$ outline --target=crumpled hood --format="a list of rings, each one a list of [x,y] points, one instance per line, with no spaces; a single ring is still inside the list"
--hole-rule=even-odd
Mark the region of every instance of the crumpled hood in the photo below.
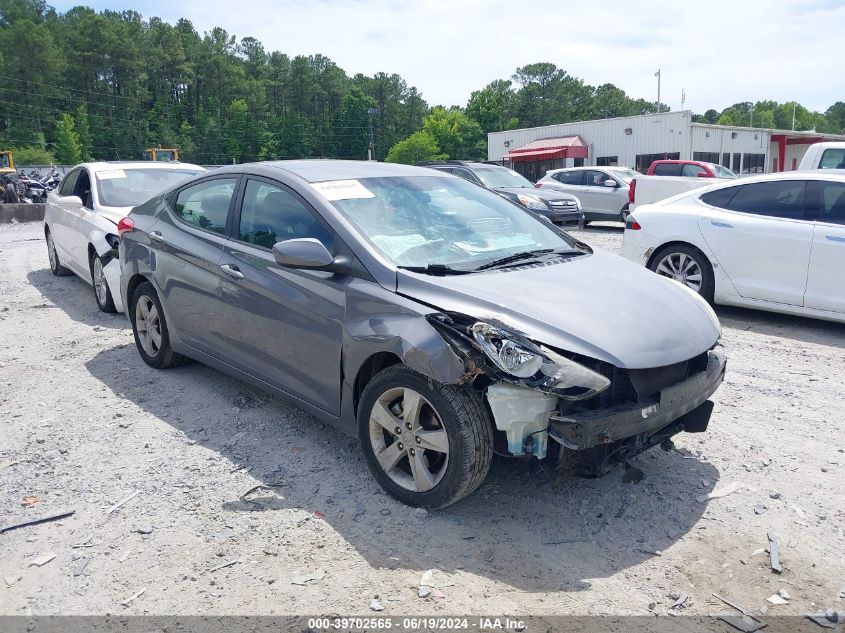
[[[607,362],[621,368],[653,368],[687,360],[711,348],[721,335],[718,321],[705,301],[686,288],[616,255],[597,250],[593,254],[577,256],[571,260],[551,265],[498,270],[466,275],[438,277],[398,270],[397,292],[443,310],[457,312],[479,319],[507,325],[539,343]]]

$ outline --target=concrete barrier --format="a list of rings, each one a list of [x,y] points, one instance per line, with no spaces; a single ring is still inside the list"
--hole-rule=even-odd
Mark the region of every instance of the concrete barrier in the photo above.
[[[6,224],[16,222],[24,222],[43,221],[45,212],[45,204],[3,203],[0,206],[0,224]]]

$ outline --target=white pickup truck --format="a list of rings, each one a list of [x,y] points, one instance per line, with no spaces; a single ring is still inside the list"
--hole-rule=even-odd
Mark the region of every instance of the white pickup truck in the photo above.
[[[823,142],[813,144],[808,148],[799,165],[798,170],[830,169],[845,170],[845,142]]]
[[[629,194],[629,211],[633,212],[638,205],[657,202],[695,189],[710,186],[725,179],[663,176],[638,176],[630,183]]]

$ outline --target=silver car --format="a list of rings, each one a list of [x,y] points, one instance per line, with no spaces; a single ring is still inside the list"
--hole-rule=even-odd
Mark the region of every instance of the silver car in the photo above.
[[[576,167],[548,171],[537,183],[541,188],[573,194],[580,200],[586,223],[592,220],[616,220],[624,222],[627,218],[628,212],[630,181],[640,175],[636,171],[623,167]]]
[[[119,223],[122,292],[139,354],[145,363],[162,370],[192,358],[291,400],[311,415],[357,435],[372,475],[392,495],[410,505],[437,508],[453,503],[476,489],[486,477],[494,452],[562,465],[576,461],[599,473],[611,460],[626,459],[683,431],[705,431],[713,405],[708,399],[724,378],[725,359],[713,350],[720,336],[719,322],[705,300],[687,288],[614,255],[596,251],[489,190],[430,169],[370,162],[291,161],[227,166],[191,180],[138,207]]]

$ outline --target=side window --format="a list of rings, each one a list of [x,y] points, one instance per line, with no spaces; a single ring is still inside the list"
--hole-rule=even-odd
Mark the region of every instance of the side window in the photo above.
[[[230,204],[236,188],[237,178],[221,178],[200,183],[184,189],[178,193],[175,204],[174,211],[183,221],[202,229],[223,234],[225,230]]]
[[[699,175],[708,176],[707,171],[702,167],[698,165],[690,164],[684,164],[683,166],[681,175],[687,177],[699,177]]]
[[[59,196],[69,196],[74,195],[74,189],[77,178],[79,174],[79,170],[73,170],[64,177],[59,188]]]
[[[804,203],[805,181],[801,180],[784,180],[749,184],[743,185],[730,202],[727,208],[733,211],[762,215],[779,218],[804,219]]]
[[[583,176],[585,172],[581,170],[560,172],[552,176],[557,180],[563,184],[575,186],[581,186],[583,183]]]
[[[584,172],[585,176],[585,184],[588,186],[603,187],[606,180],[611,179],[608,175],[599,171],[587,170]]]
[[[333,240],[329,232],[310,210],[297,198],[285,188],[260,181],[250,179],[247,183],[242,204],[238,239],[270,250],[275,243],[289,239],[304,238],[315,238],[321,241],[330,251],[334,250]]]
[[[453,174],[470,182],[477,183],[477,181],[474,177],[468,170],[461,168],[454,168]]]
[[[659,176],[681,176],[681,164],[675,163],[661,163],[656,165],[653,174]]]
[[[819,181],[819,204],[818,221],[845,225],[845,183]]]
[[[731,201],[741,187],[736,186],[716,190],[704,194],[699,197],[701,201],[711,206],[724,209],[728,209]]]
[[[91,190],[91,182],[89,174],[86,169],[80,169],[73,188],[73,193],[70,195],[76,195],[81,199],[85,208],[89,209],[93,209],[93,202]]]
[[[828,149],[823,152],[819,165],[819,169],[845,169],[845,149]]]

